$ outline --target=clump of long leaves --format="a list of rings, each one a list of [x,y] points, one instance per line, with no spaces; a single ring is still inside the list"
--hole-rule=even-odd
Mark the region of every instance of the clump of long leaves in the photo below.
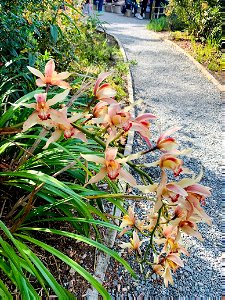
[[[4,295],[10,295],[12,290],[9,282],[16,287],[16,293],[27,299],[37,297],[37,291],[28,278],[35,277],[47,295],[51,292],[66,299],[75,297],[58,284],[56,280],[38,256],[36,246],[57,257],[75,270],[91,283],[105,299],[110,299],[108,293],[91,274],[61,251],[47,242],[49,233],[82,241],[107,253],[124,265],[133,276],[133,270],[118,254],[105,246],[98,225],[118,230],[120,237],[126,233],[130,238],[130,242],[122,243],[121,247],[134,253],[138,262],[142,264],[148,264],[151,271],[162,277],[166,286],[173,283],[172,272],[183,266],[182,255],[188,253],[181,243],[183,233],[202,239],[197,227],[198,222],[204,221],[210,224],[210,219],[202,208],[206,197],[210,195],[209,188],[199,184],[202,175],[170,181],[171,173],[177,179],[180,174],[191,173],[184,165],[183,160],[178,157],[189,151],[181,151],[175,138],[171,137],[179,128],[171,128],[162,133],[154,143],[151,139],[150,123],[158,118],[152,114],[146,113],[133,118],[130,113],[131,107],[115,100],[116,92],[109,83],[102,83],[111,73],[101,73],[95,82],[92,97],[82,97],[82,88],[69,97],[71,87],[66,80],[70,75],[68,72],[56,73],[54,60],[50,60],[42,71],[28,66],[29,71],[37,77],[36,82],[38,89],[20,98],[3,114],[0,124],[2,137],[0,147],[2,157],[0,177],[4,191],[1,214],[0,265],[1,271],[4,275],[0,283],[0,292]],[[130,130],[137,131],[146,143],[146,150],[124,157],[122,144]],[[153,208],[146,217],[140,220],[136,217],[132,206],[126,212],[122,204],[122,199],[140,197],[148,200]],[[115,220],[115,216],[105,211],[102,199],[105,199],[124,213],[120,227],[110,222],[109,217]],[[131,161],[154,151],[159,152],[159,159],[151,164],[137,165]],[[121,191],[121,181],[140,190],[142,196],[129,195]],[[159,182],[154,183],[145,169],[153,166],[161,168]],[[73,228],[72,232],[54,228],[56,221],[69,223]],[[148,243],[144,256],[141,249],[144,242]],[[128,172],[128,166],[136,173],[138,179]],[[44,241],[42,232],[47,233]]]

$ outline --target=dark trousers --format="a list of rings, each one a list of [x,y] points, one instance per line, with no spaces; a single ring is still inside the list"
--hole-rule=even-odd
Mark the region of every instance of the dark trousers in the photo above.
[[[146,11],[148,0],[143,0],[142,2],[141,11],[140,15],[143,16],[143,15]]]
[[[103,0],[99,0],[98,9],[98,11],[102,11],[103,4]]]

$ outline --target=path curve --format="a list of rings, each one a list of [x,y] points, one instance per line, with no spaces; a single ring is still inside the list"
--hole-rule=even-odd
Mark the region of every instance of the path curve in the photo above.
[[[222,102],[219,92],[213,84],[207,80],[197,68],[185,55],[169,44],[159,38],[157,34],[146,29],[147,20],[139,20],[135,18],[129,18],[122,15],[110,13],[104,13],[99,19],[108,23],[104,25],[108,32],[116,36],[121,42],[125,50],[128,60],[136,63],[131,66],[131,72],[133,79],[135,101],[142,98],[145,102],[137,109],[138,113],[146,111],[156,114],[159,118],[163,130],[175,126],[182,126],[181,130],[176,134],[177,139],[182,145],[182,149],[191,147],[193,151],[190,157],[185,158],[185,164],[197,174],[203,166],[204,172],[203,184],[212,188],[212,197],[207,200],[206,211],[214,221],[212,226],[203,225],[199,226],[204,239],[203,243],[191,238],[186,239],[190,254],[189,258],[185,259],[185,267],[177,271],[174,277],[175,284],[166,289],[151,279],[145,280],[140,275],[138,281],[131,280],[119,266],[118,276],[107,285],[107,278],[116,265],[110,264],[105,282],[107,286],[112,289],[112,293],[122,293],[127,291],[132,294],[139,295],[163,297],[168,296],[190,299],[197,297],[221,299],[221,251],[221,228],[222,214],[221,210],[222,188],[221,168],[222,160],[222,133],[221,129],[222,119]],[[143,149],[144,145],[140,138],[135,135],[133,146],[133,152]],[[136,209],[142,210],[137,204]],[[117,290],[120,284],[120,291]],[[149,156],[146,161],[150,160]]]

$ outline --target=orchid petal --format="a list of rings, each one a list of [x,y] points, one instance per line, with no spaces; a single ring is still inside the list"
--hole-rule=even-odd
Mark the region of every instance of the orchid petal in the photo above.
[[[96,156],[98,155],[86,154],[81,154],[81,155],[85,160],[90,161],[101,164],[105,164],[105,159],[102,157]]]
[[[98,89],[101,82],[110,75],[112,74],[109,72],[104,72],[106,73],[101,73],[98,77],[98,78],[95,84],[94,90],[94,94],[95,96]]]
[[[117,92],[112,88],[109,86],[108,86],[104,85],[106,86],[101,86],[97,92],[96,94],[96,98],[100,99],[113,97],[115,96]]]
[[[193,236],[197,238],[202,241],[204,240],[200,232],[199,232],[188,226],[182,226],[182,228],[181,228],[183,232],[191,236]]]
[[[34,108],[35,110],[36,106],[36,103],[29,103],[31,104],[22,103],[21,105],[28,108]]]
[[[204,185],[199,184],[195,183],[197,184],[194,184],[190,186],[189,185],[186,189],[187,192],[195,193],[201,195],[206,196],[206,197],[211,195],[211,192],[210,192],[208,187],[202,186]]]
[[[167,267],[162,275],[162,276],[164,279],[165,288],[166,287],[168,287],[168,283],[170,283],[172,286],[174,283],[171,272],[170,268]]]
[[[71,90],[67,89],[65,91],[61,93],[56,95],[51,99],[50,98],[47,102],[49,106],[51,106],[55,104],[64,100],[68,95],[70,91]]]
[[[124,169],[121,168],[120,171],[119,178],[123,180],[132,186],[136,186],[137,184],[137,183],[134,177],[128,172]]]
[[[46,86],[46,84],[44,80],[43,78],[43,80],[40,78],[39,77],[36,81],[36,85],[40,87],[45,86]]]
[[[146,113],[144,114],[143,114],[139,116],[134,119],[134,123],[135,121],[138,122],[139,122],[151,119],[155,119],[158,117],[150,113]]]
[[[53,114],[51,114],[51,119],[56,123],[64,125],[67,127],[67,126],[71,124],[69,122],[68,120],[66,114],[67,116],[67,107],[64,107],[64,108],[57,111],[55,109]]]
[[[132,125],[131,130],[137,131],[141,136],[145,137],[150,138],[151,136],[149,129],[150,128],[148,128],[142,124],[140,123],[132,122]]]
[[[52,78],[55,70],[55,64],[53,59],[52,59],[46,63],[45,68],[45,78]]]
[[[115,99],[106,97],[104,97],[99,100],[102,102],[106,102],[108,104],[114,104],[118,103]]]
[[[184,263],[183,262],[180,258],[181,257],[179,257],[174,253],[172,253],[168,255],[167,258],[168,259],[172,261],[177,265],[181,267],[184,267]]]
[[[38,70],[32,67],[28,66],[27,67],[31,73],[40,78],[43,80],[44,80],[44,75]]]
[[[170,191],[175,192],[173,193],[178,194],[184,197],[186,197],[188,195],[186,191],[181,187],[179,185],[172,183],[170,183],[166,185],[166,188]]]
[[[38,118],[38,114],[36,111],[32,113],[24,123],[23,126],[23,128],[22,132],[24,132],[28,130],[30,128],[37,124],[41,123],[41,121],[39,117]]]
[[[67,119],[70,123],[72,123],[78,120],[79,118],[80,120],[83,116],[83,114],[81,113],[74,113],[71,117]]]
[[[133,160],[139,158],[142,154],[142,152],[137,152],[139,153],[132,154],[127,156],[123,158],[119,158],[115,160],[119,163],[126,163],[128,161]]]
[[[105,152],[105,159],[106,161],[115,160],[118,150],[119,149],[115,147],[113,148],[107,148]]]
[[[52,85],[56,85],[60,87],[60,88],[67,89],[71,89],[71,88],[70,84],[64,81],[60,80],[56,79],[58,80],[52,80],[51,83]]]
[[[107,171],[105,167],[102,167],[99,172],[100,173],[98,173],[89,180],[87,184],[97,183],[98,182],[104,178],[107,174]]]
[[[66,79],[72,74],[68,72],[62,72],[57,74],[57,78],[61,80]]]
[[[50,144],[57,141],[61,136],[62,134],[62,130],[56,129],[52,134],[51,136],[47,141],[44,147],[43,148],[43,149],[47,149]]]
[[[76,138],[81,140],[82,141],[86,143],[87,141],[87,139],[84,133],[83,133],[78,130],[77,129],[75,133],[72,137],[72,138]]]
[[[157,143],[160,142],[160,141],[168,136],[169,136],[173,133],[181,129],[183,127],[175,127],[171,128],[167,130],[162,134],[160,136],[157,142]]]
[[[146,186],[142,185],[137,185],[136,188],[138,188],[141,192],[146,193],[152,193],[156,192],[157,188],[158,188],[158,184],[156,183],[154,183],[154,184]]]
[[[195,180],[192,178],[184,178],[179,181],[179,186],[182,186],[180,187],[185,188],[191,185],[195,184]]]

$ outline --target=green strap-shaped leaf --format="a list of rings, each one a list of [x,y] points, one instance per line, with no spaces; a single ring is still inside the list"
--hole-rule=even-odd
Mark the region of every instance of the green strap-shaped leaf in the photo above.
[[[71,267],[83,277],[102,295],[104,300],[110,300],[111,298],[110,296],[103,286],[87,271],[77,263],[64,254],[53,247],[46,244],[33,238],[23,235],[19,234],[15,234],[18,236],[35,244],[44,249],[53,255],[54,255]]]
[[[1,279],[0,280],[0,299],[5,300],[9,300],[14,298],[12,296],[5,285]]]
[[[93,246],[104,252],[114,258],[122,264],[123,264],[125,268],[129,271],[132,276],[136,277],[135,273],[128,263],[118,255],[118,253],[110,249],[104,245],[88,238],[83,236],[78,235],[73,233],[67,232],[65,231],[46,228],[38,228],[28,227],[24,227],[23,230],[38,231],[46,232],[60,235],[75,239],[81,241],[85,243]]]
[[[64,299],[76,299],[73,295],[66,290],[58,283],[54,277],[44,265],[40,260],[26,245],[21,242],[17,240],[17,244],[18,244],[21,250],[21,252],[23,252],[27,255],[37,268],[48,283],[49,285],[59,298]]]

